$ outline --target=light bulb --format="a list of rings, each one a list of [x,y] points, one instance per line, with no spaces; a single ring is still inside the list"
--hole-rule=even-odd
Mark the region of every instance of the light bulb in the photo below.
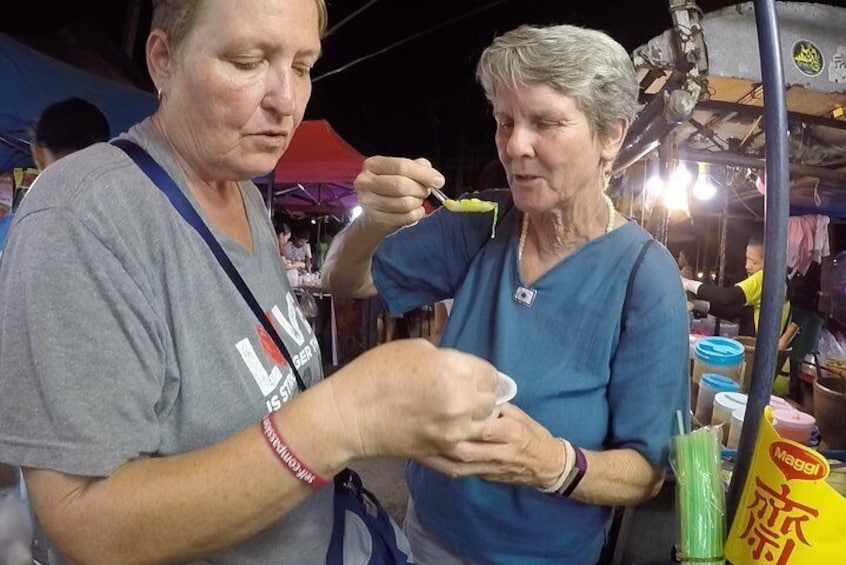
[[[687,199],[687,189],[692,179],[690,171],[683,165],[679,164],[670,176],[669,181],[664,192],[664,201],[665,207],[669,210],[678,210],[689,214],[689,207]]]
[[[696,182],[693,187],[692,192],[694,197],[699,200],[706,201],[711,199],[715,196],[717,191],[715,186],[711,183],[706,164],[704,163],[699,163],[699,173]]]

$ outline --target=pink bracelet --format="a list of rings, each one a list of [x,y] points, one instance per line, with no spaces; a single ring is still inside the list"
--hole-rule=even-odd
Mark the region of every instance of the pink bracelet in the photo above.
[[[321,488],[329,483],[329,480],[314,472],[299,459],[285,442],[279,434],[270,413],[261,419],[261,430],[264,438],[270,448],[289,471],[299,480],[311,489],[316,490]]]

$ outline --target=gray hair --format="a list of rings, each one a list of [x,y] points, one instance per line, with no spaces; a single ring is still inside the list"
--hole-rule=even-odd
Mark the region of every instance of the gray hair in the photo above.
[[[607,137],[617,119],[624,118],[631,124],[638,109],[637,99],[639,91],[632,62],[627,52],[619,43],[601,31],[569,25],[538,27],[524,25],[498,37],[483,52],[477,67],[476,76],[489,100],[493,101],[499,87],[515,88],[532,84],[545,84],[559,92],[574,99],[587,117],[592,130],[601,140]]]
[[[153,0],[154,9],[151,29],[161,29],[166,33],[173,48],[178,51],[188,34],[193,28],[199,12],[202,7],[203,0]],[[321,40],[325,34],[328,23],[328,18],[325,0],[314,0],[318,11],[319,36]]]

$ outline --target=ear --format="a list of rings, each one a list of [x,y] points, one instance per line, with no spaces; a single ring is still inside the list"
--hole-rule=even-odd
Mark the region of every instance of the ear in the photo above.
[[[45,146],[33,143],[32,146],[32,151],[33,159],[39,170],[42,170],[57,160],[62,156],[61,151],[58,155],[53,153],[50,149]]]
[[[155,86],[158,91],[166,91],[170,77],[172,73],[174,62],[174,54],[171,49],[167,35],[162,29],[153,29],[148,37],[146,44],[146,57],[148,72]]]
[[[36,143],[32,143],[31,148],[32,155],[34,162],[36,166],[39,170],[43,170],[46,166],[46,158],[45,154],[46,148]]]
[[[604,140],[600,140],[601,144],[601,156],[604,162],[613,162],[625,139],[629,125],[627,118],[620,117],[614,122],[609,130],[608,135]]]

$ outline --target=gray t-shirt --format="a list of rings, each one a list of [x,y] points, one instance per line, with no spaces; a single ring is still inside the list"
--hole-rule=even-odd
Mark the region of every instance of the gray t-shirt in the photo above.
[[[121,150],[109,144],[98,144],[67,157],[46,169],[24,200],[15,218],[0,265],[0,461],[84,476],[108,476],[124,463],[140,457],[165,456],[207,447],[251,425],[259,435],[258,420],[299,392],[291,370],[204,242],[167,199]],[[251,182],[240,185],[255,245],[252,253],[208,224],[283,339],[307,385],[323,378],[319,345],[299,307],[278,258],[276,239],[259,191]],[[246,542],[207,561],[216,563],[324,563],[332,522],[332,488],[325,488],[306,499],[278,523]],[[147,150],[172,176],[197,207],[184,184],[179,167],[149,119],[131,129],[127,136]]]

